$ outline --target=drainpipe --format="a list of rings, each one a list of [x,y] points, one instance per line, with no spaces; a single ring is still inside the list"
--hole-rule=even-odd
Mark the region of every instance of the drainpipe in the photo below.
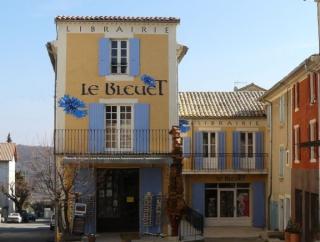
[[[270,123],[269,132],[270,142],[269,153],[270,161],[269,178],[269,186],[268,203],[268,211],[267,215],[268,221],[268,229],[269,231],[271,227],[270,214],[270,207],[272,192],[272,102],[265,100],[270,106]]]

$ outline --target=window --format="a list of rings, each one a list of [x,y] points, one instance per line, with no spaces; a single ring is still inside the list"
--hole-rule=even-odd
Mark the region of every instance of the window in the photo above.
[[[286,160],[286,151],[284,147],[285,146],[280,146],[279,162],[279,176],[282,177],[284,176],[285,158]]]
[[[106,149],[112,149],[131,150],[132,146],[132,125],[133,127],[132,120],[132,105],[107,105],[106,108]]]
[[[279,104],[279,116],[280,122],[282,125],[285,121],[285,114],[286,116],[285,109],[285,95],[283,95],[280,97]]]
[[[294,110],[297,111],[298,111],[299,107],[299,83],[296,83],[294,86]]]
[[[112,40],[111,43],[111,73],[114,74],[127,74],[128,72],[128,41],[126,40]]]
[[[241,132],[240,135],[240,150],[241,156],[246,157],[253,157],[254,152],[253,143],[253,132]]]
[[[203,157],[209,158],[210,157],[217,157],[217,136],[216,132],[204,132],[203,135]]]
[[[316,141],[316,132],[317,134],[316,125],[316,120],[311,120],[309,124],[309,132],[310,142],[315,141]],[[316,161],[315,146],[312,145],[310,148],[310,160],[311,162],[315,162]]]
[[[299,126],[295,126],[294,129],[294,161],[299,161],[300,159],[299,145],[300,139],[300,130]]]
[[[314,73],[311,73],[309,76],[310,84],[309,82],[310,90],[309,88],[310,92],[310,104],[312,104],[315,102],[316,96],[315,91],[316,87],[315,89],[316,78],[314,77],[318,76]]]

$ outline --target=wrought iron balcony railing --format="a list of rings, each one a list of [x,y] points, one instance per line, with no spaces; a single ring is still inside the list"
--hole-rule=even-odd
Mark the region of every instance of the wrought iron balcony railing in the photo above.
[[[171,151],[170,143],[169,130],[155,130],[147,129],[149,130],[126,129],[106,129],[102,130],[86,129],[72,129],[68,130],[55,130],[55,154],[72,155],[148,155],[169,155]]]
[[[245,153],[214,153],[210,157],[206,154],[185,154],[184,156],[185,158],[189,157],[189,159],[184,159],[184,165],[183,169],[184,173],[206,173],[229,172],[235,172],[233,171],[242,172],[266,172],[267,168],[267,155],[264,153],[253,153],[249,154]]]

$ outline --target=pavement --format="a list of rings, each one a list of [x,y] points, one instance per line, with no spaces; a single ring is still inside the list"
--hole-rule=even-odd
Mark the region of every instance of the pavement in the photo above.
[[[47,220],[41,220],[36,222],[24,223],[0,223],[0,242],[54,242],[54,233],[49,228],[49,224]]]

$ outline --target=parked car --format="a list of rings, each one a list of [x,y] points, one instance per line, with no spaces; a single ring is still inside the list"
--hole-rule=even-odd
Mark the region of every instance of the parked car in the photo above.
[[[10,213],[7,219],[8,224],[9,223],[11,222],[20,223],[22,222],[22,218],[20,214],[18,213]]]
[[[28,214],[26,210],[22,210],[21,215],[22,218],[22,222],[28,223],[29,221]]]
[[[50,222],[50,230],[54,230],[55,226],[55,214],[52,214]]]
[[[32,221],[35,222],[36,220],[36,215],[31,213],[29,213],[27,214],[28,218],[28,221]]]

